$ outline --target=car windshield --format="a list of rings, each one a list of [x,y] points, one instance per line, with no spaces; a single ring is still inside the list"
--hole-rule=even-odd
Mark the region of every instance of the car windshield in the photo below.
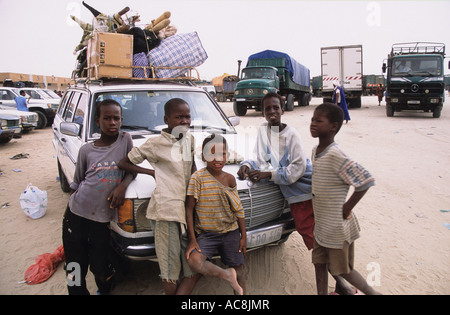
[[[392,75],[397,76],[438,76],[442,74],[442,68],[441,70],[442,61],[440,57],[434,56],[412,56],[410,57],[399,57],[394,60],[392,70]]]
[[[235,133],[234,127],[228,121],[224,113],[211,100],[205,92],[181,91],[129,91],[106,92],[100,93],[94,95],[95,105],[106,99],[115,99],[122,107],[122,112],[123,120],[121,129],[128,131],[133,134],[138,133],[158,133],[167,126],[164,122],[164,106],[167,101],[173,98],[180,98],[184,100],[189,104],[191,113],[191,128],[194,130],[213,130],[214,132]],[[96,138],[100,136],[99,129],[95,123],[95,111],[91,115],[91,131],[90,138]]]
[[[47,94],[50,98],[55,98],[59,99],[60,97],[60,96],[51,90],[49,89],[43,89],[42,91]]]

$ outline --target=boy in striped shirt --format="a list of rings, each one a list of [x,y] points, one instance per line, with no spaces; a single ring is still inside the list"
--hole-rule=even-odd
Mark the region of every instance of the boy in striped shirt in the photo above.
[[[186,217],[188,238],[189,242],[186,252],[186,258],[191,269],[197,273],[221,278],[229,282],[235,292],[241,295],[245,293],[245,287],[243,271],[244,256],[246,248],[245,214],[238,193],[234,176],[222,170],[227,160],[227,144],[225,139],[216,133],[205,139],[202,146],[202,158],[207,167],[195,172],[192,176],[188,187],[186,199]],[[209,261],[218,252],[220,253],[222,262],[231,268],[224,269]]]
[[[312,155],[313,167],[312,182],[313,206],[315,219],[314,238],[314,248],[312,254],[312,259],[316,272],[316,281],[318,294],[327,294],[328,282],[328,268],[332,275],[342,277],[365,294],[378,294],[354,268],[354,242],[359,236],[360,227],[352,210],[365,194],[370,187],[374,185],[375,181],[371,174],[360,165],[346,156],[340,149],[334,141],[335,136],[341,128],[344,117],[342,110],[334,104],[324,103],[316,108],[311,120],[310,129],[312,137],[319,138],[319,143],[313,150]],[[346,202],[347,194],[350,186],[354,186],[355,190]]]

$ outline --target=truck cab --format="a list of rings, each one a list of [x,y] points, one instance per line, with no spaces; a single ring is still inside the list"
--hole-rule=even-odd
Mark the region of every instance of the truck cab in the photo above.
[[[270,66],[249,66],[242,70],[241,80],[237,84],[235,90],[234,113],[239,116],[243,116],[247,113],[247,108],[253,108],[258,111],[261,111],[261,106],[260,102],[264,95],[270,92],[278,92],[279,90],[280,81],[277,68]]]
[[[390,117],[394,116],[394,112],[399,112],[405,110],[422,110],[425,112],[432,112],[434,118],[439,118],[443,107],[445,86],[444,77],[444,69],[445,45],[440,43],[428,43],[417,42],[413,43],[394,44],[387,60],[387,64],[383,63],[383,73],[387,71],[386,90],[386,115]]]

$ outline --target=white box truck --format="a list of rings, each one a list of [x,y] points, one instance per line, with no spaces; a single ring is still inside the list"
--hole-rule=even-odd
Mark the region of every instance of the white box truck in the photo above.
[[[362,45],[352,45],[348,46],[321,47],[321,64],[323,102],[331,102],[333,94],[333,82],[338,81],[344,90],[347,103],[349,108],[361,108],[361,98],[363,90],[363,85],[362,81],[363,77],[363,58]]]

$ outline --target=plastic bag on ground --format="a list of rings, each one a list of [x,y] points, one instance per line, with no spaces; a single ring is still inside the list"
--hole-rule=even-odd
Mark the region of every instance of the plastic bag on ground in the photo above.
[[[51,277],[56,270],[59,263],[65,260],[65,255],[63,245],[61,245],[51,254],[47,253],[40,255],[35,259],[36,263],[28,268],[25,272],[25,280],[27,284],[36,284],[41,283],[45,281]]]
[[[38,187],[31,185],[33,184],[28,184],[28,185],[24,192],[20,196],[20,204],[22,209],[27,216],[33,219],[38,219],[45,215],[46,211],[47,203],[47,192],[39,189]]]

